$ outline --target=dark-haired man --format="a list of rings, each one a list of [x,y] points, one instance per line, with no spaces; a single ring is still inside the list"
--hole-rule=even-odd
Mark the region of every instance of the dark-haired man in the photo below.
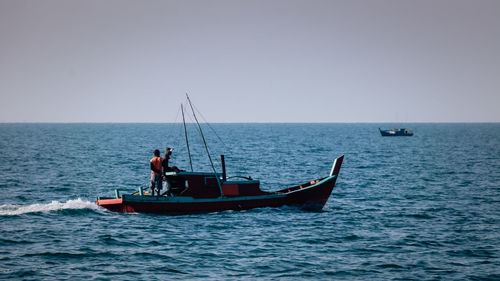
[[[157,148],[155,151],[154,149],[154,156],[150,161],[151,176],[150,187],[151,191],[151,195],[154,196],[156,188],[158,196],[160,195],[160,191],[162,187],[162,164],[163,160],[160,156],[160,152]]]
[[[171,196],[171,184],[165,173],[168,172],[172,171],[172,170],[169,166],[169,161],[171,153],[172,155],[172,150],[170,147],[166,147],[165,150],[165,154],[162,163],[163,172],[164,178],[166,185],[166,192],[167,196]]]

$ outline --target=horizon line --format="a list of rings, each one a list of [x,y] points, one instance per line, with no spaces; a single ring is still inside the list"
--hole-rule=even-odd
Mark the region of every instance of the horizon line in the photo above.
[[[404,122],[382,121],[365,121],[337,122],[333,121],[331,122],[327,121],[307,122],[288,122],[276,121],[260,122],[254,121],[252,122],[203,122],[200,124],[207,124],[205,123],[214,124],[491,124],[500,123],[500,121],[420,121],[410,122],[406,121]],[[101,121],[95,121],[91,122],[83,121],[9,121],[5,122],[0,122],[0,124],[182,124],[182,122],[129,122]],[[196,124],[196,122],[186,122],[186,124]]]

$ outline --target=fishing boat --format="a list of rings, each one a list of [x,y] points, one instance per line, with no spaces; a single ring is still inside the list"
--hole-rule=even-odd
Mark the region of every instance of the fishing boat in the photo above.
[[[273,192],[267,192],[260,189],[260,182],[251,178],[226,178],[225,172],[215,174],[211,172],[191,172],[183,171],[167,173],[167,178],[172,185],[173,196],[150,196],[141,187],[137,193],[120,195],[118,190],[115,190],[115,198],[97,197],[97,204],[111,211],[129,213],[185,214],[192,213],[214,212],[228,210],[245,210],[255,208],[267,207],[296,206],[305,210],[317,211],[322,209],[330,196],[337,180],[343,160],[343,156],[334,160],[330,174],[326,177],[306,182],[302,184],[289,187]]]
[[[395,128],[391,130],[381,130],[379,127],[379,132],[380,132],[382,136],[413,136],[413,132],[410,130],[403,128]]]
[[[174,170],[163,173],[170,186],[170,191],[156,196],[148,193],[144,188],[140,187],[137,192],[130,194],[122,194],[115,188],[115,197],[97,197],[97,204],[111,211],[129,213],[179,214],[214,212],[228,210],[244,210],[265,207],[297,206],[304,209],[317,211],[322,209],[330,196],[337,180],[344,156],[339,157],[334,160],[332,167],[328,176],[322,178],[310,180],[301,184],[291,186],[272,192],[261,190],[259,180],[255,180],[250,177],[227,177],[224,155],[221,155],[221,164],[222,172],[217,172],[214,165],[205,140],[202,129],[199,123],[189,97],[186,95],[205,147],[213,171],[207,172],[197,172],[193,171],[185,120],[183,106],[181,105],[187,149],[191,171]]]

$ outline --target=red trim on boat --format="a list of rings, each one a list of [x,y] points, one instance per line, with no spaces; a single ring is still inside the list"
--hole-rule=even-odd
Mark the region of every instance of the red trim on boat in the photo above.
[[[101,206],[105,205],[109,205],[122,204],[123,202],[123,198],[120,198],[116,199],[99,199],[97,200],[97,204]]]

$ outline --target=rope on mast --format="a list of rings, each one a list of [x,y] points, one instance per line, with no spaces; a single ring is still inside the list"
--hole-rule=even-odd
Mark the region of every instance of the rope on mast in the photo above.
[[[190,150],[186,126],[184,113],[183,106],[181,103],[181,108],[183,121],[185,137],[186,140],[187,150],[189,158],[190,167],[192,172],[194,171],[193,168],[191,155]]]
[[[197,111],[208,127],[212,130],[219,140],[224,146],[226,149],[227,147],[225,143],[222,139],[218,134],[217,132],[210,124],[203,115],[201,111],[195,106],[197,105],[193,105],[194,109]]]
[[[204,143],[205,148],[209,159],[210,163],[215,175],[215,177],[217,181],[221,196],[221,197],[224,196],[220,181],[215,168],[210,154],[208,148],[206,141],[204,137],[202,129],[199,123],[194,110],[193,107],[193,106],[187,93],[186,92],[186,96],[190,106],[192,110],[193,116],[194,117],[200,132],[200,134]]]

